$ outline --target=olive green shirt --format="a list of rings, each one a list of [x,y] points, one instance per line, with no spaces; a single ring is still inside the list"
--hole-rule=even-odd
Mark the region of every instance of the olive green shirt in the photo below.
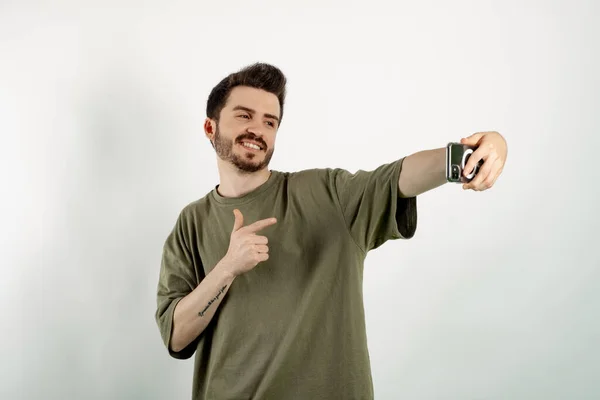
[[[240,198],[226,198],[219,195],[216,187],[204,197],[184,207],[164,245],[157,295],[156,319],[164,344],[173,358],[187,359],[195,355],[193,382],[193,400],[210,399],[262,399],[291,400],[374,399],[363,304],[363,270],[366,254],[391,239],[409,239],[415,234],[417,219],[416,198],[403,198],[399,196],[398,184],[403,158],[369,171],[359,170],[355,174],[339,168],[311,169],[292,173],[272,170],[268,181]],[[243,213],[245,225],[274,216],[279,221],[258,233],[269,238],[269,259],[234,280],[205,331],[181,352],[175,352],[169,347],[175,305],[196,287],[226,253],[233,226],[235,207]]]

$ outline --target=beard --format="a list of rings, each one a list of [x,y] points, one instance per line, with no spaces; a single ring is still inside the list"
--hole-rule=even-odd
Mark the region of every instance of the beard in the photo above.
[[[267,167],[269,164],[275,148],[268,148],[264,141],[251,133],[246,133],[238,136],[235,141],[225,138],[221,134],[217,123],[213,146],[218,157],[224,161],[232,163],[240,172],[247,173],[252,173]],[[256,161],[255,159],[260,157],[260,154],[256,154],[248,151],[240,155],[234,152],[234,144],[239,144],[244,139],[249,139],[259,142],[266,152],[262,161]]]

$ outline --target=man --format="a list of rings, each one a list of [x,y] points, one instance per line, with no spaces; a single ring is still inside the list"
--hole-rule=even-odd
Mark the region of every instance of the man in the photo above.
[[[189,359],[194,353],[193,399],[373,399],[373,390],[365,326],[362,292],[363,263],[368,252],[393,239],[410,239],[416,231],[416,196],[445,183],[445,148],[424,151],[382,165],[373,171],[361,170],[353,174],[343,169],[312,169],[296,172],[284,172],[268,169],[284,109],[286,79],[279,69],[267,64],[254,64],[226,77],[209,94],[204,130],[218,157],[219,184],[205,196],[183,208],[164,246],[158,287],[156,319],[169,354],[177,359]],[[474,180],[462,187],[477,191],[491,188],[503,169],[507,153],[506,142],[498,132],[482,132],[461,140],[465,143],[479,146],[464,169],[469,174],[479,160],[484,162]]]

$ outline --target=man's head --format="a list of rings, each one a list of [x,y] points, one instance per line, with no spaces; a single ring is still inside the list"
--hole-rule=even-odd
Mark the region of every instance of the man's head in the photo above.
[[[267,167],[273,154],[276,134],[282,119],[286,92],[286,77],[279,69],[269,64],[258,63],[249,66],[224,78],[211,92],[207,102],[207,118],[204,126],[206,135],[211,142],[218,156],[223,160],[231,163],[237,167],[240,171],[249,173],[257,171]]]

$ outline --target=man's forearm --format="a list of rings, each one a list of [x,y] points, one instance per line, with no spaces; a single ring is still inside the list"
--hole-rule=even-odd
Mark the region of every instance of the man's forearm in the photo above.
[[[172,350],[177,352],[182,350],[197,337],[201,334],[208,325],[229,289],[234,279],[233,275],[227,271],[223,259],[215,267],[194,290],[181,300],[177,305],[174,312],[173,328],[171,340],[171,346]]]
[[[399,179],[399,189],[401,197],[413,197],[440,186],[447,182],[445,174],[446,151],[445,147],[437,149],[421,151],[405,157]]]

